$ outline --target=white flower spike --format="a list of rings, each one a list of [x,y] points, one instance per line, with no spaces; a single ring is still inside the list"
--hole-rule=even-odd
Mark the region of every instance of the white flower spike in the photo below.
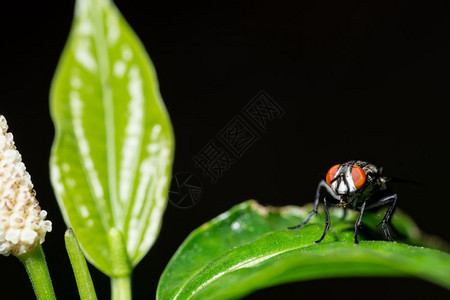
[[[10,254],[17,256],[27,253],[34,249],[39,244],[44,242],[46,233],[52,231],[52,223],[46,219],[47,212],[41,209],[35,195],[31,178],[22,161],[20,153],[16,149],[13,139],[13,135],[7,131],[8,127],[5,117],[0,114],[0,254],[7,256]]]

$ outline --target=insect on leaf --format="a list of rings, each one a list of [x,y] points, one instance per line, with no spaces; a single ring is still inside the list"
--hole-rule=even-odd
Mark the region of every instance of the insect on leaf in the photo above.
[[[307,217],[312,207],[301,208],[292,206],[277,208],[264,207],[253,201],[248,201],[234,207],[193,231],[173,256],[160,279],[157,294],[157,300],[176,299],[233,299],[242,297],[258,289],[284,283],[322,278],[354,276],[412,276],[424,279],[450,289],[450,255],[439,250],[383,241],[362,241],[356,247],[353,243],[353,228],[356,213],[350,211],[345,220],[335,211],[331,211],[331,218],[334,225],[321,244],[313,244],[323,232],[324,222],[322,217],[316,216],[308,224],[297,230],[287,230],[286,227],[296,224]],[[399,212],[393,218],[394,224],[408,240],[420,240],[419,231],[407,216]],[[407,226],[397,226],[402,222]]]
[[[144,48],[111,0],[77,0],[74,18],[69,38],[58,66],[51,88],[51,113],[55,124],[56,134],[50,161],[52,184],[67,225],[72,227],[89,261],[108,275],[114,275],[108,236],[112,229],[122,234],[130,267],[134,266],[142,259],[154,242],[159,232],[162,215],[167,203],[167,191],[170,179],[173,156],[174,140],[170,121],[159,92],[156,73]]]

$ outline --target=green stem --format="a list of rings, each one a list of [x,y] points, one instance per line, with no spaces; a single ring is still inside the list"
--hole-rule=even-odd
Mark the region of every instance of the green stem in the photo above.
[[[116,228],[114,227],[110,229],[108,237],[110,253],[112,274],[110,275],[111,281],[111,288],[112,300],[128,300],[132,299],[131,284],[131,276],[132,268],[128,258],[126,246],[122,233]]]
[[[84,255],[81,250],[78,243],[73,230],[69,228],[66,230],[65,237],[65,242],[67,251],[72,267],[78,288],[79,294],[81,300],[96,300],[97,298],[95,290]]]
[[[44,254],[42,247],[39,244],[36,248],[29,253],[27,253],[18,257],[23,264],[27,272],[31,282],[37,299],[47,300],[51,300],[56,299],[51,280]]]
[[[131,276],[127,276],[129,277],[111,277],[111,295],[112,295],[111,299],[114,300],[130,300],[132,299],[131,286]]]

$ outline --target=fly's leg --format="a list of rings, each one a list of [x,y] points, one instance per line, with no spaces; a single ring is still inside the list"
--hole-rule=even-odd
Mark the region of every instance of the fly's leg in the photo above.
[[[388,208],[386,212],[385,216],[382,221],[382,227],[384,234],[389,241],[394,241],[394,240],[391,235],[388,228],[388,224],[390,224],[390,221],[393,213],[395,209],[395,207],[397,200],[397,195],[393,195],[391,199],[392,199],[392,203],[391,204]]]
[[[326,198],[324,198],[323,202],[325,215],[326,221],[325,229],[324,230],[323,234],[320,239],[314,242],[316,244],[321,242],[325,237],[328,230],[330,226],[330,219],[328,210],[327,205]]]
[[[296,229],[301,227],[307,223],[314,215],[318,213],[319,199],[321,190],[324,189],[334,198],[338,200],[339,200],[339,198],[328,185],[325,180],[321,180],[318,185],[316,191],[314,204],[314,208],[313,210],[307,218],[299,224],[295,226],[291,227],[288,227],[288,229]]]
[[[362,206],[361,206],[359,214],[357,220],[355,224],[354,241],[354,245],[359,244],[358,239],[358,232],[360,228],[361,224],[362,217],[366,206],[366,202],[363,202]]]
[[[375,203],[368,207],[368,208],[372,208],[380,206],[387,204],[390,204],[382,221],[381,222],[383,232],[386,238],[390,241],[394,241],[394,240],[391,235],[389,230],[388,225],[390,222],[393,212],[394,212],[397,200],[397,194],[387,196],[379,200]]]
[[[299,224],[295,226],[289,227],[287,228],[290,229],[290,230],[299,228],[306,224],[314,215],[318,213],[319,199],[320,198],[317,198],[314,203],[314,207],[313,211],[309,214],[307,218],[306,218]]]

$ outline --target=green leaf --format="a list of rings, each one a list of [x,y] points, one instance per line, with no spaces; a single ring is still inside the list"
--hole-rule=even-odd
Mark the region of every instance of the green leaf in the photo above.
[[[67,226],[72,227],[88,260],[103,272],[111,276],[117,275],[111,260],[110,233],[116,230],[123,236],[118,240],[126,243],[117,247],[126,249],[127,261],[119,263],[122,274],[124,265],[134,266],[142,259],[154,242],[159,232],[162,216],[167,203],[167,191],[171,176],[174,142],[170,121],[160,95],[155,71],[142,45],[112,2],[108,0],[77,0],[74,19],[70,35],[57,69],[51,88],[51,113],[57,130],[50,161],[52,183]]]
[[[70,228],[66,230],[64,238],[65,238],[66,251],[67,251],[77,284],[79,294],[81,300],[97,300],[97,298],[95,290],[89,270],[84,256],[80,248],[72,229]]]
[[[289,282],[322,278],[353,276],[413,276],[427,280],[450,289],[450,255],[439,250],[383,241],[365,241],[368,235],[378,235],[376,230],[360,237],[360,245],[353,245],[353,230],[356,213],[352,212],[342,221],[340,209],[331,211],[331,229],[322,243],[313,244],[321,235],[324,228],[323,214],[316,215],[305,227],[295,230],[287,230],[286,227],[296,225],[306,217],[311,209],[310,205],[302,208],[292,206],[279,208],[262,207],[254,201],[248,201],[236,206],[195,230],[180,247],[170,261],[161,278],[158,286],[157,299],[229,299],[241,297],[261,288]],[[410,219],[399,211],[393,216],[393,226],[408,240],[427,241]],[[366,213],[363,220],[371,224],[380,217]]]

